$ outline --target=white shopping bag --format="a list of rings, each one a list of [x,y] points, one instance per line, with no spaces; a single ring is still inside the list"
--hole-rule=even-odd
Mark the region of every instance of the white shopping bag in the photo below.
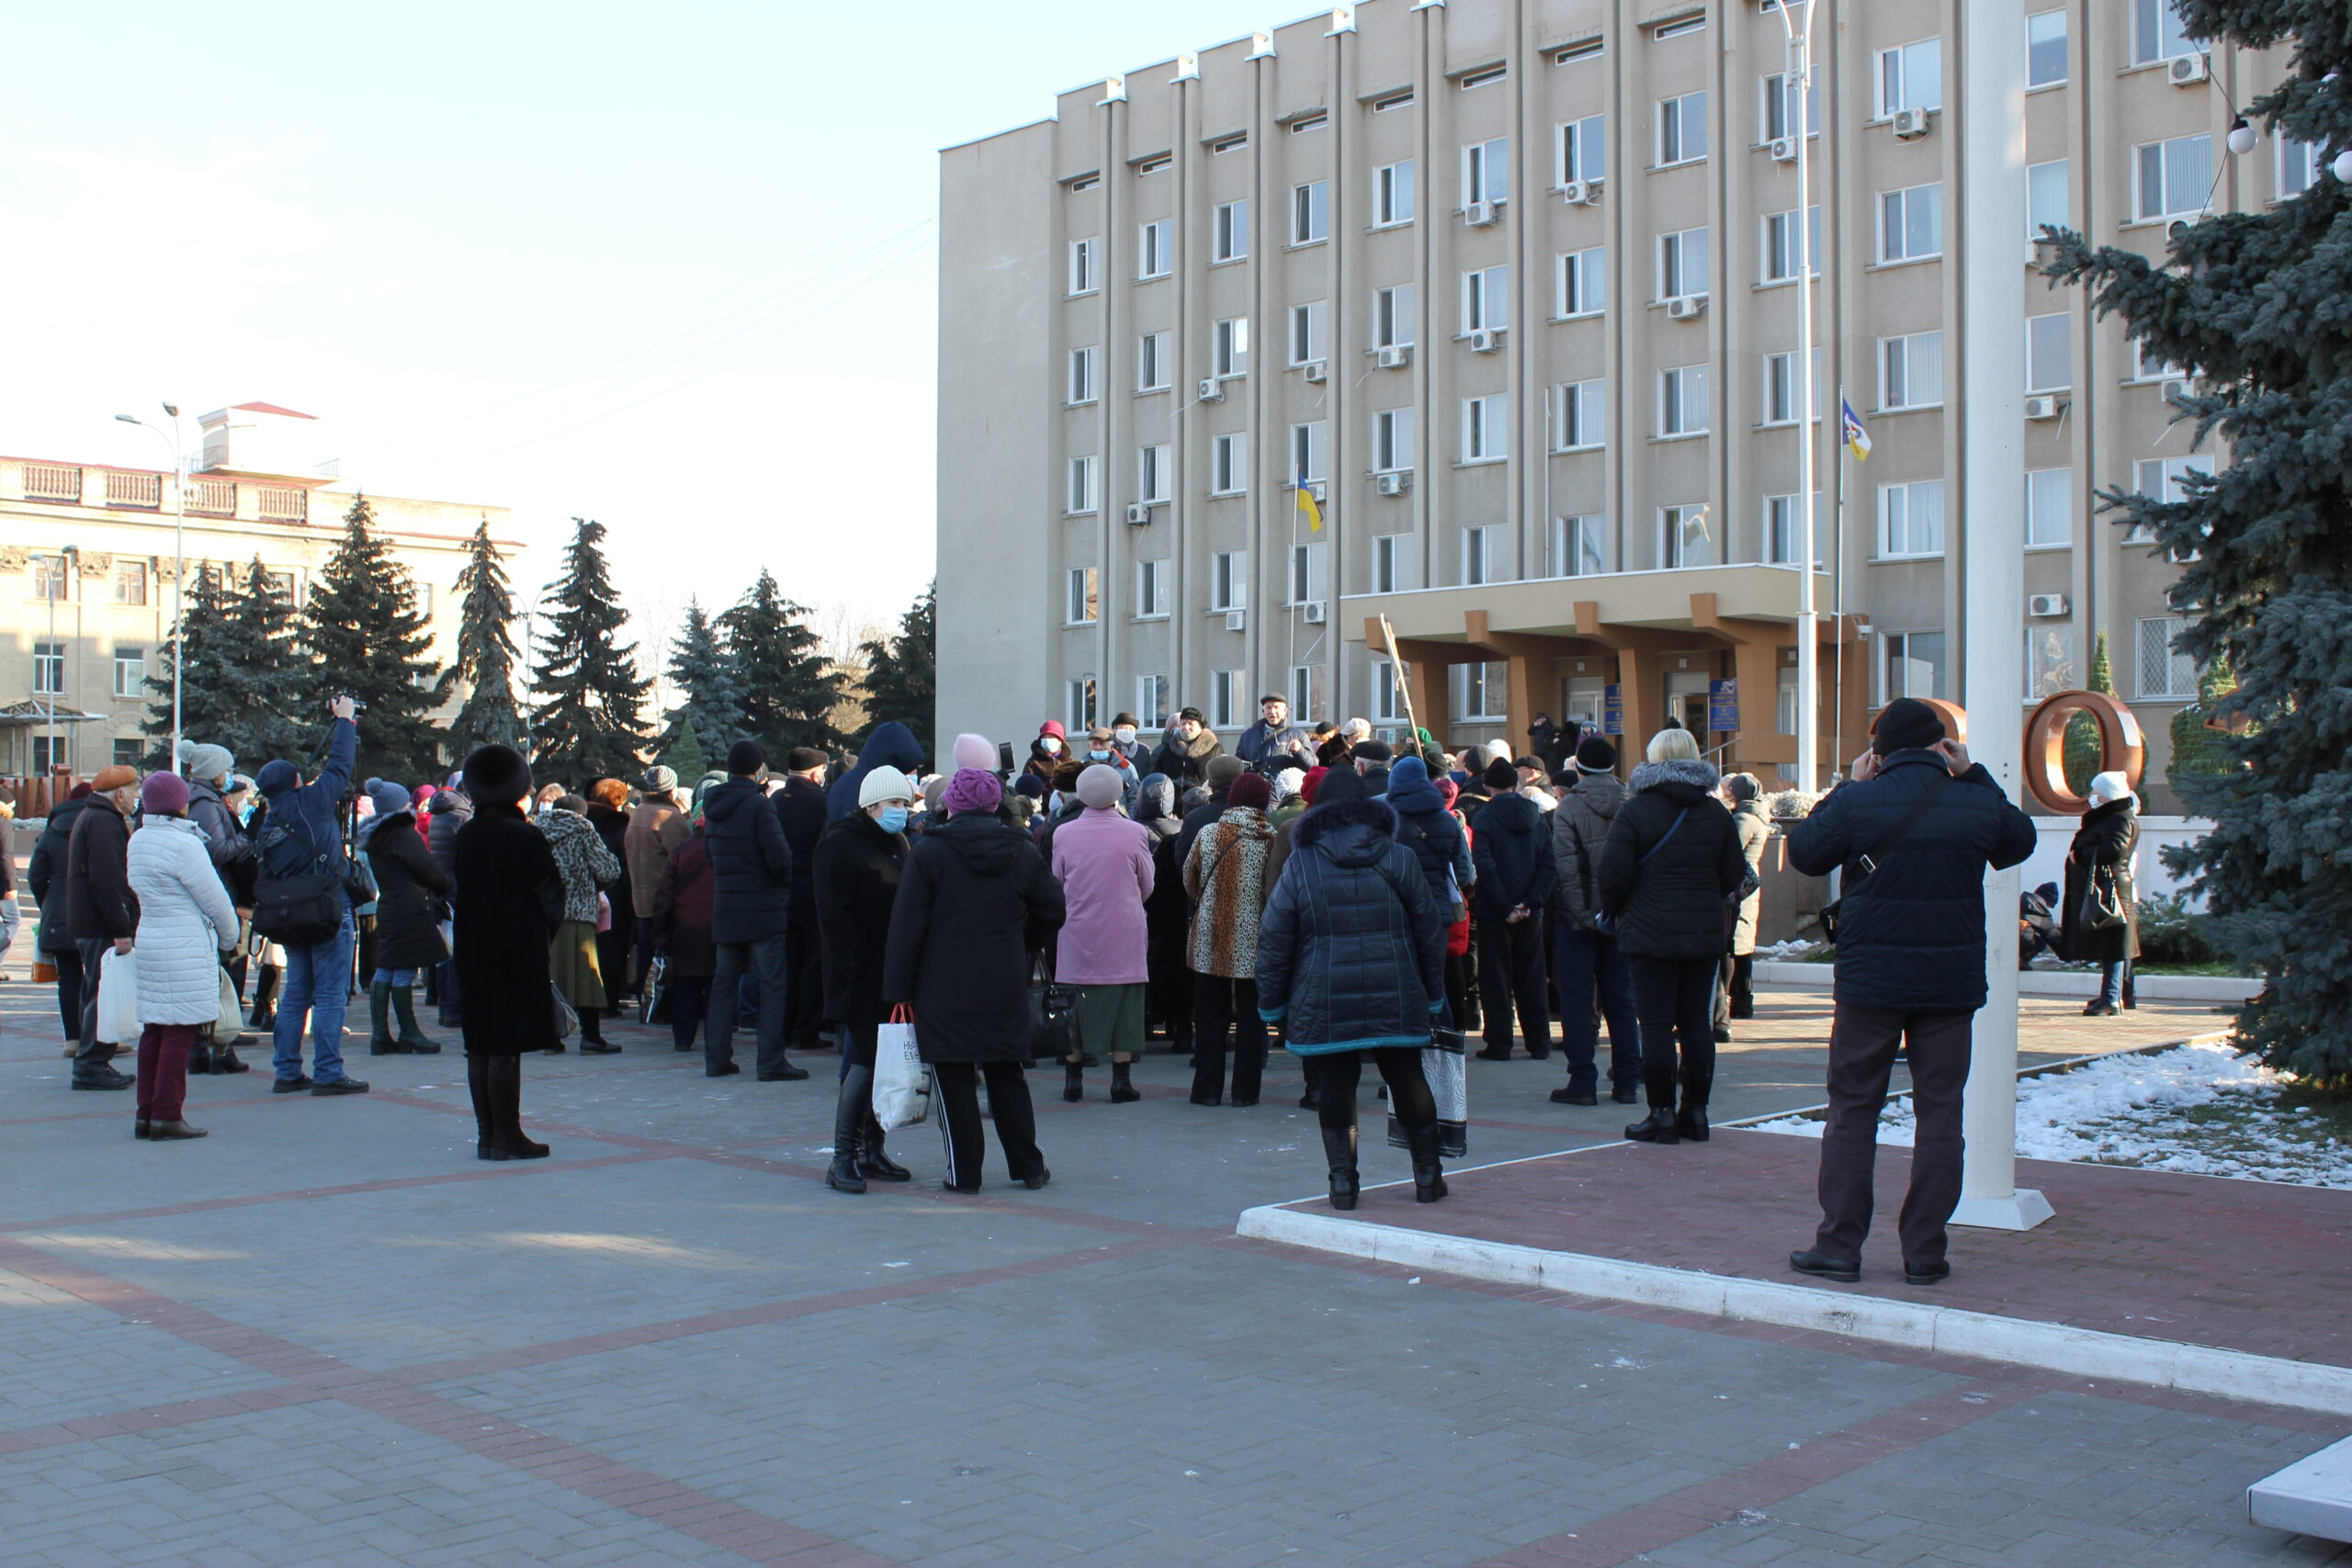
[[[891,1020],[878,1027],[872,1097],[874,1115],[886,1132],[926,1122],[931,1111],[932,1070],[919,1056],[911,1010],[903,1006],[894,1010]]]
[[[101,958],[95,1033],[101,1043],[118,1045],[137,1043],[141,1033],[139,1013],[136,953],[124,953],[109,948]]]

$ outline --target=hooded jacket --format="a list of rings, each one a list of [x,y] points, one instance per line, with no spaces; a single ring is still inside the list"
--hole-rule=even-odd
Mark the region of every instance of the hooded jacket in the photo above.
[[[771,795],[770,801],[794,860],[788,912],[797,924],[813,920],[814,859],[819,841],[831,821],[846,819],[831,812],[825,786],[797,776],[787,776],[783,788]]]
[[[1154,974],[1165,978],[1168,972],[1183,968],[1182,950],[1189,923],[1191,902],[1185,892],[1182,861],[1177,853],[1182,823],[1176,812],[1176,788],[1164,774],[1149,773],[1138,783],[1133,812],[1135,821],[1148,831],[1153,857],[1154,883],[1146,905]]]
[[[397,970],[427,968],[446,961],[449,955],[439,931],[440,901],[452,892],[452,883],[415,832],[413,812],[404,811],[377,819],[362,848],[379,888],[375,955],[378,967]]]
[[[1515,792],[1497,796],[1479,811],[1473,854],[1476,875],[1473,903],[1480,917],[1500,919],[1517,907],[1538,912],[1548,905],[1556,877],[1545,815],[1534,801]]]
[[[917,1045],[925,1062],[1024,1061],[1031,1057],[1030,959],[1063,924],[1065,905],[1061,888],[1026,838],[991,815],[966,814],[924,833],[911,848],[893,906],[884,961],[883,994],[886,1003],[911,1002],[918,1017]]]
[[[471,799],[457,789],[446,788],[434,795],[426,807],[427,845],[433,857],[454,886],[456,874],[456,844],[458,832],[473,816]]]
[[[1726,897],[1739,887],[1747,870],[1730,813],[1713,795],[1721,777],[1715,765],[1693,759],[1676,759],[1637,765],[1630,777],[1630,798],[1620,807],[1604,841],[1595,875],[1603,910],[1613,919],[1620,951],[1629,957],[1671,960],[1721,959],[1726,945]],[[1487,821],[1503,803],[1499,797],[1480,812],[1480,842],[1486,840]]]
[[[1771,833],[1771,824],[1759,799],[1747,799],[1732,808],[1732,818],[1747,873],[1758,878],[1758,884],[1737,906],[1736,920],[1731,931],[1729,952],[1735,955],[1753,955],[1761,904],[1761,862]]]
[[[1567,929],[1594,931],[1593,917],[1600,912],[1598,869],[1601,849],[1611,826],[1627,796],[1623,784],[1611,773],[1581,773],[1574,788],[1564,793],[1550,818],[1555,876],[1553,902],[1553,916]]]
[[[1261,918],[1255,975],[1261,1018],[1281,1026],[1287,1048],[1300,1056],[1391,1046],[1426,1046],[1436,1006],[1443,1002],[1444,928],[1417,860],[1396,839],[1396,815],[1379,800],[1342,798],[1317,807],[1297,821],[1294,853]]]
[[[859,795],[865,777],[878,766],[888,765],[912,776],[919,772],[925,754],[910,729],[902,723],[892,721],[878,725],[865,742],[854,765],[831,786],[826,798],[828,818],[836,820],[856,813]]]
[[[720,944],[755,942],[786,933],[793,855],[761,784],[749,777],[732,777],[708,790],[703,800],[705,836],[716,879],[711,940]]]
[[[1468,836],[1418,759],[1408,759],[1394,771],[1385,797],[1400,820],[1399,841],[1413,852],[1442,915],[1450,912],[1454,897],[1465,898],[1476,874]]]

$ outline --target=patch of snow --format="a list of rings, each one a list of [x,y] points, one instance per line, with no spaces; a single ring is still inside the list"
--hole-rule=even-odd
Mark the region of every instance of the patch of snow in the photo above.
[[[1821,947],[1822,943],[1811,940],[1798,939],[1775,943],[1760,944],[1755,949],[1754,957],[1758,962],[1802,962]]]

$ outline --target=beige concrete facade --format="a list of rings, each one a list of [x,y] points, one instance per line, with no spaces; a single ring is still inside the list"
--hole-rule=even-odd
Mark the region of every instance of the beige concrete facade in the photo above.
[[[1063,94],[1053,118],[943,153],[940,483],[941,726],[1025,738],[1038,723],[1197,705],[1223,730],[1249,723],[1261,691],[1287,691],[1306,716],[1398,720],[1375,627],[1394,625],[1420,721],[1451,743],[1521,733],[1534,712],[1601,719],[1610,692],[1635,744],[1668,716],[1704,730],[1709,683],[1736,680],[1740,724],[1707,743],[1769,778],[1794,763],[1797,479],[1794,120],[1780,11],[1747,0],[1371,0]],[[2168,652],[2170,567],[2098,514],[2098,491],[2176,483],[2192,442],[2120,328],[2031,273],[2028,210],[1962,211],[1972,138],[1961,118],[1960,0],[1823,1],[1808,149],[1819,234],[1822,757],[1854,750],[1870,711],[1904,692],[1958,699],[1968,622],[2027,644],[2026,700],[2088,682],[2097,636],[2108,633],[2116,689],[2142,716],[2160,780],[2167,717],[2194,687],[2188,661]],[[2290,197],[2311,163],[2269,137],[2245,157],[2224,152],[2233,110],[2275,81],[2275,58],[2188,44],[2161,0],[2030,1],[2025,203],[2094,237],[2159,255],[2172,222]],[[2029,345],[2025,601],[1989,617],[1963,614],[1968,311],[2009,313]],[[1960,226],[1999,223],[2017,232],[2014,276],[1962,277]],[[1866,464],[1841,456],[1840,396],[1863,418],[1874,447]]]

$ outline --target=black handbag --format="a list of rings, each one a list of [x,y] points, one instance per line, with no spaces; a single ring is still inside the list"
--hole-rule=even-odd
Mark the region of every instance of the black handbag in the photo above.
[[[1028,1055],[1031,1060],[1065,1060],[1078,1050],[1076,1019],[1078,994],[1075,987],[1058,983],[1046,975],[1042,962],[1034,966],[1029,999],[1031,1027]]]
[[[311,843],[310,851],[318,871],[288,877],[269,876],[266,863],[256,880],[253,908],[253,928],[266,939],[288,947],[311,947],[333,939],[341,928],[346,907],[345,879],[337,874],[324,855]],[[291,836],[284,825],[274,825],[263,836],[262,844],[267,848]]]

